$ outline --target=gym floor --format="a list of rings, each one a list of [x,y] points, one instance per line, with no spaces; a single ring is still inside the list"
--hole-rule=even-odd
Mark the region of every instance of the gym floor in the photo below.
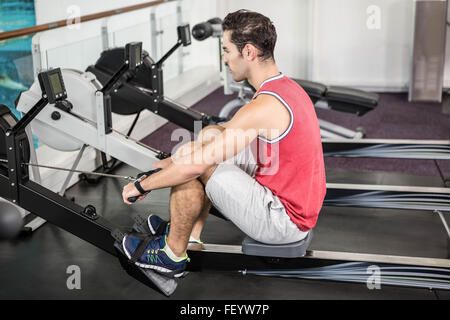
[[[136,281],[124,272],[116,258],[51,224],[46,224],[30,236],[10,242],[0,243],[0,299],[168,299],[162,295]],[[439,217],[431,212],[351,208],[324,207],[321,212],[310,249],[441,258],[449,258],[449,240]],[[311,299],[450,299],[450,291],[384,286],[379,290],[369,290],[365,284],[343,283],[339,282],[246,276],[234,273],[192,272],[185,278],[180,280],[178,288],[170,299],[272,299],[276,300]],[[103,179],[96,186],[81,182],[68,190],[67,197],[72,197],[81,205],[93,204],[104,217],[117,225],[127,227],[132,226],[132,214],[157,214],[164,218],[169,218],[169,189],[155,191],[144,201],[132,206],[125,205],[121,199],[122,182],[112,179]],[[443,186],[440,175],[421,175],[408,173],[361,170],[357,171],[327,167],[327,182],[337,182],[431,186]],[[231,223],[210,215],[202,237],[203,242],[239,245],[245,236]],[[67,268],[73,265],[79,266],[81,271],[81,290],[68,290],[66,283],[68,277]],[[136,169],[123,164],[115,173],[135,176]],[[157,141],[154,132],[152,140]]]

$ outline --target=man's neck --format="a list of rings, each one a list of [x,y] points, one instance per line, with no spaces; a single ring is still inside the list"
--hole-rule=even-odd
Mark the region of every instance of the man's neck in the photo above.
[[[275,63],[266,63],[266,65],[260,65],[251,72],[248,78],[249,83],[258,91],[264,81],[272,77],[274,77],[280,74],[280,73]]]

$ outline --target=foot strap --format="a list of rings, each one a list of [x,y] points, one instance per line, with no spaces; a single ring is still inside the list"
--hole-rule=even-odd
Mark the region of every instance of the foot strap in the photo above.
[[[164,232],[166,228],[169,223],[169,221],[165,221],[161,222],[156,231],[155,236],[159,236],[163,235]]]
[[[146,237],[144,238],[143,238],[134,252],[129,260],[130,265],[131,264],[135,264],[138,259],[140,258],[147,248],[150,243],[154,238],[155,237]]]
[[[140,268],[133,264],[130,264],[128,259],[123,250],[122,241],[125,235],[122,231],[116,229],[111,233],[113,238],[116,240],[114,246],[117,252],[119,260],[122,266],[128,274],[144,284],[163,293],[165,296],[169,296],[173,294],[177,287],[177,280],[169,278],[150,269],[146,269]]]

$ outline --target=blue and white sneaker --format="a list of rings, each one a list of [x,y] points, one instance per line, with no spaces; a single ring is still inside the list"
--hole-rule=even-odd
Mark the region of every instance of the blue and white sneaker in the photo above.
[[[175,260],[169,257],[166,251],[167,246],[166,239],[166,235],[153,238],[148,237],[143,239],[134,236],[128,235],[124,237],[122,244],[123,249],[130,262],[141,268],[152,269],[169,277],[179,277],[183,276],[186,265],[186,262],[190,262],[187,255],[183,258],[179,260]]]
[[[158,216],[153,214],[151,214],[148,218],[147,220],[148,226],[153,236],[154,235],[158,235],[156,236],[164,235],[168,235],[170,228],[170,222],[164,220]],[[191,238],[190,239],[188,244],[203,245],[203,242],[199,240],[195,240]]]

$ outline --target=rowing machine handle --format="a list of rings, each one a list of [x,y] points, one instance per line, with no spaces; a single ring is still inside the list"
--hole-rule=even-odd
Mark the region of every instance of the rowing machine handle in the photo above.
[[[139,173],[136,178],[136,181],[141,181],[148,177],[149,176],[163,169],[160,168],[159,168],[145,172]],[[129,197],[127,200],[132,203],[136,202],[137,200],[140,196],[135,196],[133,197]],[[142,195],[150,193],[150,191],[148,191],[143,194]]]

